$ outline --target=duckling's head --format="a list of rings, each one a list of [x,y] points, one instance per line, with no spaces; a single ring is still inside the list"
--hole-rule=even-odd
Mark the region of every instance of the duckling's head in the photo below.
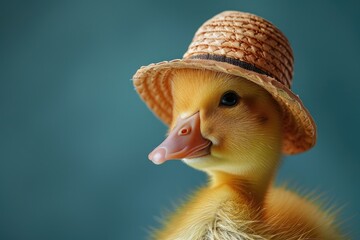
[[[149,158],[155,163],[161,163],[170,159],[182,159],[185,163],[194,168],[208,172],[222,172],[239,175],[245,173],[252,173],[261,169],[274,168],[281,153],[282,135],[282,115],[281,110],[277,103],[268,92],[258,85],[240,77],[204,70],[186,70],[177,70],[174,74],[172,82],[173,116],[167,139],[150,154]]]

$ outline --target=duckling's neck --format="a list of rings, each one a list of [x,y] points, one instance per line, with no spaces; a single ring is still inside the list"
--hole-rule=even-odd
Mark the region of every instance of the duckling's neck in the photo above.
[[[242,171],[238,173],[229,173],[221,171],[215,171],[207,172],[210,178],[209,187],[211,188],[215,188],[223,186],[227,186],[235,191],[244,198],[258,205],[262,205],[264,199],[267,191],[273,180],[281,156],[280,154],[276,154],[271,157],[273,159],[267,159],[267,162],[273,163],[263,166],[258,166],[250,171]]]

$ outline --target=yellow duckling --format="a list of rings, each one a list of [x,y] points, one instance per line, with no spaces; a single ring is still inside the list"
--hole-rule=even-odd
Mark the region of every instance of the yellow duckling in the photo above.
[[[155,232],[153,237],[160,240],[189,239],[201,240],[256,239],[277,239],[281,240],[298,239],[343,239],[337,230],[334,217],[321,209],[311,201],[284,188],[276,188],[272,186],[273,179],[283,153],[291,154],[305,151],[314,145],[316,136],[315,124],[298,97],[290,91],[293,61],[290,47],[285,37],[272,24],[261,18],[247,13],[228,11],[220,14],[211,19],[200,28],[183,59],[151,65],[142,68],[134,75],[134,84],[140,95],[157,116],[170,125],[168,138],[149,154],[149,159],[159,165],[171,159],[180,159],[189,166],[205,172],[209,175],[209,184],[194,194],[189,200],[165,221],[164,228]]]
[[[157,233],[157,239],[339,239],[333,224],[334,219],[321,211],[310,202],[285,189],[273,188],[271,184],[281,156],[282,122],[280,109],[277,103],[267,91],[245,79],[215,72],[199,70],[180,70],[174,74],[172,85],[174,102],[173,106],[174,116],[169,137],[149,155],[155,163],[160,163],[169,159],[186,157],[182,161],[194,168],[207,172],[210,177],[209,185],[195,194],[188,203],[177,211],[166,224],[165,229]]]

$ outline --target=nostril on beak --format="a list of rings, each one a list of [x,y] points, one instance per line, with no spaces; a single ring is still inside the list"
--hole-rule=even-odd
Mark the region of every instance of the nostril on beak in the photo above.
[[[182,136],[190,134],[191,130],[191,128],[189,127],[184,127],[180,129],[178,133],[179,136]]]

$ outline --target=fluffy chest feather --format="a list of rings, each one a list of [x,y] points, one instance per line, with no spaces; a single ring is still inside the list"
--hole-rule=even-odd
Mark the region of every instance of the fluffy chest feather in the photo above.
[[[252,212],[248,204],[244,203],[244,198],[239,201],[240,196],[226,187],[214,190],[205,190],[201,191],[185,206],[174,215],[168,223],[165,231],[157,233],[155,239],[174,239],[183,240],[187,239],[202,240],[214,240],[241,239],[245,240],[249,239],[268,239],[259,235],[260,229],[257,229],[259,225],[259,216],[252,216]],[[240,204],[242,202],[245,204]]]

